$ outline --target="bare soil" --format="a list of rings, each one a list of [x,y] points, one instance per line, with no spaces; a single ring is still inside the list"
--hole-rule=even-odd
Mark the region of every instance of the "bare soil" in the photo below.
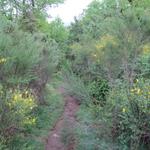
[[[48,137],[46,141],[46,146],[45,150],[74,150],[75,148],[75,138],[70,138],[69,144],[67,144],[67,147],[62,140],[62,132],[65,127],[66,123],[70,125],[69,126],[73,128],[76,123],[77,123],[76,118],[76,113],[79,107],[79,105],[76,100],[76,99],[68,95],[65,95],[65,90],[62,88],[61,87],[58,91],[63,95],[64,95],[65,104],[64,111],[62,115],[54,127],[50,132]],[[72,137],[74,137],[73,135]]]

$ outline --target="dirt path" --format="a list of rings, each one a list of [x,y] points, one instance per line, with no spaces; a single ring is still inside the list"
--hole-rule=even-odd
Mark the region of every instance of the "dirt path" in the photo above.
[[[53,129],[50,133],[47,140],[46,145],[46,146],[45,150],[74,150],[75,144],[75,139],[69,137],[70,140],[68,145],[66,147],[65,145],[62,141],[62,132],[64,129],[65,127],[67,130],[68,126],[67,127],[66,124],[70,126],[69,127],[73,128],[76,123],[76,113],[78,109],[79,106],[76,101],[73,97],[66,95],[68,96],[64,96],[65,104],[64,112],[63,113],[61,117],[56,124]],[[64,89],[62,88],[60,88],[59,91],[62,94],[64,94]],[[67,139],[69,138],[67,137],[66,137]]]

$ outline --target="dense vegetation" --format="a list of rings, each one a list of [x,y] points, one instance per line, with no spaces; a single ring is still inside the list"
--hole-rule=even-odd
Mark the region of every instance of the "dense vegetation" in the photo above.
[[[47,135],[47,131],[52,128],[63,110],[63,103],[62,98],[55,89],[57,84],[63,84],[70,95],[74,95],[80,104],[80,109],[77,114],[78,124],[73,132],[76,137],[76,150],[146,150],[150,149],[150,0],[106,0],[102,1],[98,0],[93,1],[78,19],[76,17],[74,22],[69,27],[65,27],[60,19],[47,24],[46,17],[46,8],[51,5],[63,2],[63,0],[25,0],[21,1],[5,0],[1,0],[0,3],[0,97],[0,150],[43,150],[44,146],[42,140]]]
[[[47,131],[54,126],[63,109],[63,102],[61,96],[53,91],[53,84],[48,84],[49,79],[52,78],[53,74],[63,58],[62,50],[60,49],[62,44],[65,39],[65,36],[61,37],[61,32],[67,33],[61,22],[56,20],[49,25],[46,21],[44,8],[49,5],[60,2],[60,0],[38,1],[9,1],[0,1],[0,8],[1,12],[0,17],[0,88],[0,149],[18,150],[44,149],[44,143],[42,139],[47,136]],[[53,29],[57,26],[57,30]],[[58,36],[59,29],[61,31]],[[54,108],[56,112],[53,112]],[[55,34],[51,32],[55,32]]]
[[[106,0],[102,2],[96,0],[91,3],[88,8],[83,14],[82,17],[75,21],[70,27],[69,44],[69,62],[70,74],[66,72],[67,79],[69,79],[69,85],[70,92],[74,94],[83,104],[86,101],[87,106],[82,106],[78,116],[80,121],[78,128],[77,126],[78,144],[77,149],[82,150],[104,149],[135,150],[150,149],[150,95],[149,97],[150,87],[150,27],[149,29],[150,21],[150,1],[146,0],[136,1],[137,0],[130,1],[124,0],[120,1],[110,0]]]

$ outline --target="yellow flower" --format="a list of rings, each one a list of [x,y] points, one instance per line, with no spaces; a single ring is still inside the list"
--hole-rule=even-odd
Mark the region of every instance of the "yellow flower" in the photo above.
[[[134,92],[135,92],[135,89],[132,89],[129,91]]]
[[[98,43],[96,46],[97,49],[102,49],[106,46],[104,44]]]
[[[27,116],[23,122],[23,124],[25,124],[28,125],[26,124],[30,125],[34,125],[36,122],[36,118],[29,118]]]
[[[137,79],[134,81],[137,83],[140,81]]]
[[[36,122],[36,118],[33,118],[32,121],[32,123],[35,123]]]
[[[125,113],[126,111],[125,107],[124,109],[123,107],[122,112]]]
[[[30,97],[28,101],[30,102],[33,102],[33,99],[31,98]]]
[[[0,58],[0,64],[3,63],[4,63],[8,60],[5,58]]]
[[[29,92],[27,91],[25,91],[26,96]]]
[[[113,46],[117,46],[117,40],[114,36],[107,34],[103,36],[102,36],[100,40],[98,41],[96,45],[95,44],[96,49],[101,49],[105,48],[108,44],[111,44]]]
[[[18,95],[14,95],[14,98],[12,98],[16,101],[18,99]]]
[[[139,89],[137,89],[137,94],[140,94],[141,92],[141,90]]]

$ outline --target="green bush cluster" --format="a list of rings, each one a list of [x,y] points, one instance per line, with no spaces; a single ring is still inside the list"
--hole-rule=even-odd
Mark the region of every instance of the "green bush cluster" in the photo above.
[[[96,0],[92,2],[84,12],[81,18],[75,20],[75,22],[71,25],[70,30],[69,46],[70,52],[68,56],[73,72],[73,74],[68,75],[68,80],[71,76],[75,76],[79,79],[74,82],[68,82],[76,95],[84,95],[84,101],[89,104],[82,108],[81,114],[78,114],[79,120],[79,125],[77,128],[77,138],[79,142],[77,149],[88,149],[90,150],[95,149],[102,150],[100,149],[131,150],[146,150],[150,149],[150,117],[149,119],[150,111],[150,99],[149,95],[150,81],[150,41],[149,36],[150,34],[148,25],[150,16],[149,7],[149,0],[135,1],[124,0],[120,1],[110,0],[106,0],[102,2]],[[87,111],[91,119],[86,116]],[[89,98],[89,102],[85,100]],[[85,143],[89,143],[87,147]],[[83,83],[84,87],[80,85]],[[85,122],[81,121],[85,119]]]
[[[93,103],[103,105],[105,104],[109,90],[109,86],[107,81],[103,79],[98,79],[96,80],[95,80],[88,84],[88,88],[90,95],[93,100]]]
[[[89,94],[86,86],[80,77],[79,77],[73,73],[73,71],[67,68],[68,69],[63,69],[63,75],[62,79],[63,79],[65,83],[64,82],[64,87],[69,94],[75,97],[78,102],[81,103],[87,104],[90,103],[90,94]]]
[[[36,107],[40,107],[40,104],[47,101],[44,97],[46,85],[48,82],[49,78],[59,63],[62,55],[58,47],[58,45],[53,39],[47,38],[45,34],[41,33],[32,33],[26,32],[20,29],[18,24],[11,21],[2,15],[0,15],[0,51],[0,137],[1,145],[7,148],[16,150],[19,145],[23,148],[22,144],[24,137],[30,133],[32,128],[34,128],[37,123],[38,116],[36,116],[34,111]],[[17,139],[20,139],[17,144]]]
[[[140,79],[139,81],[138,79],[138,83],[134,83],[133,87],[130,88],[125,86],[126,84],[122,83],[116,87],[111,90],[107,103],[107,106],[104,108],[105,112],[110,113],[110,115],[107,121],[107,122],[111,122],[112,139],[113,138],[121,145],[122,149],[149,149],[150,129],[149,119],[150,109],[149,111],[150,104],[149,89],[149,85],[150,85],[149,81],[144,79]]]
[[[31,150],[35,149],[40,150],[44,149],[43,138],[39,136],[46,136],[49,128],[53,126],[56,120],[59,116],[63,108],[60,108],[62,105],[60,96],[54,92],[49,95],[47,94],[51,91],[47,91],[47,85],[54,72],[56,72],[60,63],[64,58],[64,52],[66,48],[66,41],[68,36],[68,32],[59,18],[50,23],[47,22],[45,8],[49,5],[61,3],[63,2],[63,0],[37,1],[36,0],[30,1],[22,0],[24,1],[18,1],[2,0],[0,3],[0,70],[0,149],[5,150]],[[36,135],[40,137],[35,138]]]
[[[71,95],[75,97],[78,103],[82,105],[78,113],[78,120],[76,134],[72,126],[68,131],[64,130],[64,142],[68,143],[70,138],[76,136],[76,149],[81,150],[104,150],[149,150],[150,148],[150,65],[150,4],[149,0],[107,0],[103,1],[95,0],[90,4],[81,16],[72,23],[69,27],[65,27],[59,18],[49,24],[46,20],[45,12],[45,8],[53,3],[63,2],[63,0],[20,1],[10,2],[10,0],[2,0],[0,3],[0,29],[0,122],[0,149],[25,150],[39,149],[44,149],[40,139],[36,139],[34,136],[39,135],[37,131],[44,132],[42,136],[46,135],[48,127],[52,127],[62,110],[61,105],[63,105],[60,96],[52,89],[47,88],[47,84],[53,73],[61,70],[62,71],[59,75],[63,78],[65,90]],[[50,96],[46,94],[51,91]],[[67,67],[66,62],[69,64]]]

